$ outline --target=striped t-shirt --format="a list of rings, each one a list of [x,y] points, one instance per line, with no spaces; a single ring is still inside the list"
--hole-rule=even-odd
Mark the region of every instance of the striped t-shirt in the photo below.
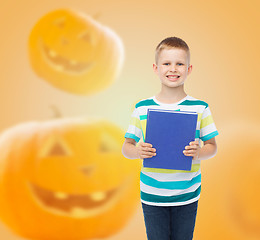
[[[173,206],[189,204],[198,200],[200,196],[201,186],[201,170],[200,166],[201,162],[200,160],[193,160],[191,171],[151,168],[141,167],[140,179],[141,201],[146,204],[161,206]],[[199,113],[198,115],[195,140],[199,140],[199,142],[208,140],[218,135],[218,132],[215,125],[208,105],[206,102],[199,100],[188,95],[178,102],[173,104],[167,104],[159,102],[154,96],[140,101],[135,105],[135,108],[131,116],[131,120],[127,131],[124,138],[133,138],[137,143],[141,140],[145,142],[147,115],[148,108],[159,109],[165,109],[195,112]]]

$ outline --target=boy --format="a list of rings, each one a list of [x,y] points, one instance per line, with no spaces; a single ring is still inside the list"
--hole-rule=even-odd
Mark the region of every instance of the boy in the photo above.
[[[184,171],[164,169],[146,168],[142,167],[140,177],[141,199],[146,229],[148,240],[192,240],[197,211],[198,200],[200,196],[201,176],[200,164],[201,160],[208,159],[214,157],[217,151],[217,145],[215,139],[218,133],[212,118],[210,110],[207,103],[194,98],[186,94],[184,88],[184,83],[187,77],[192,72],[192,65],[190,65],[190,53],[188,45],[182,39],[175,37],[170,37],[161,41],[156,48],[155,57],[155,64],[153,64],[153,69],[161,81],[161,90],[157,95],[141,101],[137,103],[131,117],[131,121],[125,136],[125,141],[122,148],[122,152],[126,158],[133,159],[142,158],[150,158],[156,155],[156,149],[149,143],[145,143],[146,117],[148,108],[170,109],[175,110],[198,112],[198,117],[195,141],[191,142],[183,150],[183,154],[187,156],[192,156],[192,167],[191,171]],[[144,142],[136,145],[142,137]],[[199,140],[203,141],[203,147],[200,147]]]

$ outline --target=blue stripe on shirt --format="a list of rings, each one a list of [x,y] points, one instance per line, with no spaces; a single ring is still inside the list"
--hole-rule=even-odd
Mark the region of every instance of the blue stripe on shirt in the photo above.
[[[135,135],[130,133],[126,133],[124,137],[127,138],[131,138],[135,140],[137,142],[139,142],[140,138]]]
[[[140,177],[141,182],[147,185],[155,188],[172,190],[183,189],[187,189],[193,186],[194,184],[202,182],[201,181],[201,174],[200,174],[189,181],[167,181],[163,182],[156,180],[153,178],[148,176],[141,172]]]
[[[202,137],[201,138],[202,141],[206,141],[218,135],[219,134],[218,131],[215,131],[211,133]]]

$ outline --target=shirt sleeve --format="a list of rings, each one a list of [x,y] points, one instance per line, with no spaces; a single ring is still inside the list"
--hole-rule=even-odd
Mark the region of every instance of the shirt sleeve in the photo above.
[[[209,107],[207,106],[204,110],[202,114],[201,122],[200,127],[200,138],[202,141],[206,141],[218,135],[219,135],[212,117],[212,115]]]
[[[135,140],[138,143],[143,136],[142,135],[142,131],[140,119],[138,110],[136,107],[132,113],[129,126],[128,127],[127,132],[126,132],[124,137],[127,138],[131,138]]]

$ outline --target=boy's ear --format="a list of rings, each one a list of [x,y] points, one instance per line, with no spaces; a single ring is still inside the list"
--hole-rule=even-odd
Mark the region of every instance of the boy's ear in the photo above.
[[[155,64],[153,64],[153,69],[156,74],[157,72],[157,65]]]
[[[192,71],[192,66],[191,64],[188,68],[188,73],[189,75]]]

